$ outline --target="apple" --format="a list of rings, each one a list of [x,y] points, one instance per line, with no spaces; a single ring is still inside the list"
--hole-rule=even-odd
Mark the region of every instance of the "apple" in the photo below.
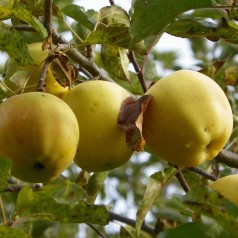
[[[165,160],[173,164],[187,167],[196,166],[206,161],[214,158],[224,146],[228,140],[231,134],[233,126],[233,116],[230,104],[225,94],[216,82],[204,74],[190,70],[180,70],[160,79],[145,93],[153,97],[144,116],[143,131],[143,135],[148,145],[153,152]]]
[[[130,96],[127,91],[116,83],[98,80],[92,80],[77,85],[66,93],[62,98],[71,108],[77,117],[80,130],[80,139],[77,152],[74,161],[79,167],[89,172],[97,172],[110,170],[120,166],[129,160],[133,152],[126,144],[126,137],[124,129],[120,128],[117,123],[120,108],[123,100]]]
[[[227,199],[232,202],[238,206],[238,174],[233,174],[231,175],[225,176],[216,180],[216,181],[210,184],[210,188],[218,192]]]
[[[14,91],[21,91],[23,88],[23,92],[27,92],[36,91],[36,89],[42,68],[45,60],[49,54],[49,50],[42,50],[42,42],[35,42],[37,43],[32,43],[28,45],[28,49],[29,53],[32,58],[35,65],[33,66],[20,66],[10,58],[7,60],[5,68],[5,78],[3,82],[7,87]],[[68,90],[68,87],[62,87],[56,80],[54,76],[52,70],[48,69],[45,81],[46,87],[45,85],[46,92],[53,94],[60,97]]]
[[[30,92],[13,96],[4,101],[0,106],[0,157],[12,160],[13,164],[11,172],[13,176],[23,181],[30,182],[39,182],[43,183],[48,182],[52,179],[60,175],[62,171],[70,165],[74,158],[76,152],[79,139],[79,129],[76,117],[73,112],[67,104],[59,98],[51,94],[38,92]]]

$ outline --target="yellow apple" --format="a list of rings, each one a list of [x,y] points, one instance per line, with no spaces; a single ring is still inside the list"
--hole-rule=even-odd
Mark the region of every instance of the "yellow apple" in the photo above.
[[[238,206],[238,174],[233,174],[221,178],[212,183],[210,186],[212,189],[218,192],[226,198]]]
[[[80,139],[75,159],[76,164],[81,168],[90,172],[107,171],[120,166],[129,160],[133,152],[127,147],[125,132],[123,129],[118,127],[117,120],[122,101],[131,95],[123,88],[116,84],[109,82],[97,80],[92,80],[80,84],[76,86],[67,93],[62,98],[72,109],[77,117],[80,130]]]
[[[225,94],[215,81],[201,73],[190,70],[180,70],[169,75],[163,78],[156,83],[145,93],[153,97],[144,116],[143,133],[146,142],[153,152],[172,164],[188,167],[196,166],[207,160],[213,159],[219,152],[227,142],[231,134],[233,126],[233,116],[230,104]]]
[[[5,78],[2,82],[13,91],[19,91],[23,89],[23,92],[27,92],[36,91],[36,89],[42,68],[45,60],[49,54],[49,50],[42,50],[42,42],[37,42],[28,45],[28,49],[31,56],[35,65],[33,66],[20,66],[10,58],[8,60],[6,63]],[[45,86],[46,92],[53,94],[60,97],[68,90],[68,87],[63,87],[56,81],[52,72],[49,68],[45,80],[46,88]]]
[[[73,112],[67,104],[56,96],[47,93],[33,92],[23,94],[15,95],[3,102],[0,106],[0,157],[13,160],[12,175],[21,180],[28,182],[48,182],[53,178],[61,174],[61,172],[69,166],[73,160],[76,152],[79,138],[79,130],[77,120]]]

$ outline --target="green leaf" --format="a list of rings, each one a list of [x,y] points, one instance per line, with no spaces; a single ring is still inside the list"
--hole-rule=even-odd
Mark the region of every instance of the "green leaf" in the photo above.
[[[109,171],[104,171],[106,172],[95,172],[90,178],[87,184],[86,190],[87,192],[88,198],[88,202],[89,204],[93,204],[96,198],[99,193],[100,192],[105,180],[107,177],[109,173]]]
[[[225,229],[232,234],[236,236],[238,228],[238,207],[233,204],[227,200],[223,198],[217,193],[204,186],[200,185],[189,191],[182,199],[186,206],[198,214],[203,215],[209,217],[213,219]]]
[[[191,19],[184,19],[176,21],[174,23],[169,26],[166,30],[166,32],[175,36],[177,36],[187,38],[196,38],[205,37],[212,41],[218,41],[219,39],[223,39],[227,42],[234,44],[238,44],[238,25],[230,21],[222,20],[224,21],[220,24],[216,25],[217,24],[205,23],[201,23]]]
[[[12,161],[8,159],[2,158],[0,158],[0,192],[3,191],[4,187],[6,187],[8,184],[7,179],[9,178],[10,174],[11,167],[12,165]]]
[[[122,26],[129,27],[130,25],[130,21],[129,16],[125,10],[115,5],[113,5],[111,6],[105,7],[101,9],[100,10],[98,13],[98,24],[100,23],[107,26]]]
[[[32,65],[33,61],[28,51],[27,45],[19,33],[11,28],[5,24],[1,22],[0,25],[0,50],[7,52],[10,58],[18,64],[23,65]]]
[[[84,26],[90,30],[93,31],[94,27],[95,27],[95,23],[94,19],[88,16],[82,7],[79,6],[74,4],[72,4],[65,6],[61,11],[66,15],[72,18],[78,22],[79,24]]]
[[[14,4],[14,0],[1,0],[0,3],[0,19],[3,20],[8,18],[12,10],[13,4]]]
[[[18,8],[14,8],[12,12],[12,15],[17,18],[29,24],[30,25],[38,32],[44,37],[48,36],[47,35],[47,32],[42,23],[34,16],[27,10],[23,8],[19,7]]]
[[[103,46],[101,50],[101,56],[104,67],[113,79],[116,80],[130,81],[129,66],[129,60],[126,53],[126,49],[118,47],[104,46]]]
[[[109,214],[105,206],[95,205],[88,205],[85,201],[80,201],[77,203],[69,204],[65,204],[57,203],[54,198],[44,192],[39,191],[33,192],[30,187],[24,187],[19,193],[17,202],[16,207],[17,212],[24,216],[29,216],[27,217],[36,216],[40,216],[44,220],[48,219],[49,220],[65,223],[90,223],[95,224],[104,225],[108,224],[109,220]]]
[[[139,238],[139,236],[140,230],[146,215],[156,199],[159,195],[161,191],[168,182],[172,176],[174,176],[177,171],[174,167],[169,167],[171,168],[166,168],[165,170],[155,173],[149,177],[149,179],[144,196],[140,205],[137,212],[136,223],[136,233]]]
[[[1,225],[0,228],[0,237],[9,238],[31,238],[31,236],[19,229],[15,229],[11,227],[7,226],[5,226]]]
[[[136,229],[134,227],[128,226],[122,226],[120,229],[120,238],[134,238],[136,233]],[[152,234],[151,236],[150,234],[143,231],[141,231],[140,236],[140,238],[152,238]]]
[[[130,32],[132,34],[134,42],[138,42],[150,36],[160,34],[168,24],[175,20],[176,17],[184,12],[192,9],[207,8],[212,7],[212,0],[192,0],[194,1],[188,0],[179,1],[175,0],[167,0],[166,2],[163,0],[136,0],[135,2],[133,15],[132,16]]]
[[[133,50],[136,51],[141,54],[146,54],[147,51],[145,47],[142,43],[135,44],[131,43],[131,37],[129,33],[129,27],[120,26],[118,27],[106,27],[103,25],[98,25],[96,29],[96,30],[89,34],[89,36],[85,39],[84,44],[99,44],[113,46],[120,47]]]
[[[235,238],[235,236],[231,235],[231,234],[224,230],[224,228],[211,219],[206,218],[202,218],[202,220],[198,222],[193,223],[189,222],[176,227],[177,228],[170,229],[164,232],[161,232],[158,238],[180,238],[189,237],[191,236],[195,238],[225,238]]]

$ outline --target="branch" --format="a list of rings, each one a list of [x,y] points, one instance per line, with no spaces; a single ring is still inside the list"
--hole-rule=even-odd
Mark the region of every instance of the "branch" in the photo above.
[[[232,152],[224,150],[223,150],[215,157],[215,161],[216,160],[220,163],[222,163],[228,165],[230,167],[234,168],[238,168],[238,155]]]
[[[46,28],[48,33],[48,36],[49,38],[52,34],[52,0],[45,0],[44,16],[44,21],[43,23],[45,27]]]
[[[113,82],[114,82],[114,80],[110,78],[104,70],[100,68],[93,62],[89,60],[84,56],[76,49],[72,47],[71,47],[69,51],[65,53],[69,56],[69,57],[79,64],[79,65],[87,70],[93,77],[97,77],[102,80]],[[54,29],[52,27],[52,36],[54,44],[70,44],[66,40],[62,38],[60,34]]]
[[[120,215],[113,212],[110,212],[110,221],[115,221],[113,220],[119,221],[123,223],[127,224],[133,227],[135,227],[136,223],[136,221],[127,217],[124,217]],[[155,232],[154,228],[147,225],[143,223],[142,227],[140,228],[144,231],[150,234],[155,234]]]
[[[109,0],[109,1],[111,5],[115,5],[114,1],[113,0]]]
[[[141,69],[140,68],[140,67],[137,62],[134,52],[130,50],[128,54],[128,57],[131,62],[132,63],[134,68],[136,72],[142,88],[145,93],[147,90],[147,85],[146,87],[144,76]]]
[[[213,181],[217,180],[217,177],[211,174],[206,173],[205,171],[197,167],[189,167],[191,168],[187,168],[190,170],[208,179]]]
[[[190,189],[190,188],[187,182],[182,173],[181,168],[180,170],[179,166],[175,166],[178,170],[178,171],[175,176],[176,176],[185,192],[187,193]]]

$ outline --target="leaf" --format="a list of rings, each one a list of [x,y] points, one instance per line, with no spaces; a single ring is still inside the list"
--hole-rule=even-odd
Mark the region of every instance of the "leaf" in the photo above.
[[[19,193],[17,202],[16,207],[17,212],[23,216],[27,216],[29,217],[38,215],[44,220],[48,219],[49,220],[65,223],[90,223],[95,224],[104,225],[108,224],[109,220],[109,214],[107,210],[104,206],[96,205],[89,205],[82,201],[77,202],[79,203],[67,204],[60,204],[55,201],[52,197],[41,191],[33,192],[30,187],[24,187]]]
[[[96,23],[93,18],[89,17],[86,13],[83,8],[79,6],[74,4],[72,4],[65,6],[61,11],[66,15],[72,18],[77,21],[80,25],[82,25],[92,31],[93,31],[94,28]]]
[[[90,178],[87,184],[86,189],[88,197],[88,202],[89,204],[93,204],[94,203],[97,196],[100,192],[105,180],[107,177],[109,173],[109,171],[104,171],[106,172],[95,172]]]
[[[238,207],[233,204],[227,200],[221,197],[219,194],[204,186],[198,186],[194,189],[191,189],[186,195],[181,198],[186,205],[186,206],[198,214],[203,215],[209,217],[213,219],[225,229],[229,232],[235,236],[237,235],[238,225]]]
[[[125,10],[116,5],[111,5],[113,6],[108,6],[101,9],[100,10],[98,13],[98,23],[102,23],[103,25],[110,26],[122,26],[129,27],[130,25],[130,20],[129,16]]]
[[[12,161],[8,159],[2,158],[0,158],[0,192],[2,192],[4,188],[8,185],[7,179],[9,178],[10,174],[11,167],[12,165]]]
[[[131,37],[129,33],[129,27],[120,26],[116,26],[106,27],[105,26],[101,24],[102,25],[98,25],[96,29],[91,33],[87,37],[84,42],[85,45],[90,44],[99,44],[113,46],[120,47],[133,50],[136,51],[141,54],[146,54],[147,51],[145,47],[142,43],[136,43],[138,44],[131,43]]]
[[[120,231],[120,238],[134,238],[136,233],[136,231],[134,227],[128,226],[121,226]],[[152,235],[149,234],[143,231],[141,231],[140,238],[152,238]]]
[[[4,20],[8,18],[12,10],[13,4],[14,4],[14,0],[1,0],[0,3],[0,20]]]
[[[131,97],[126,98],[122,103],[119,114],[118,119],[118,125],[125,130],[126,134],[126,142],[129,148],[130,148],[134,151],[143,151],[145,143],[145,141],[142,135],[143,116],[152,97],[151,95],[144,95],[137,99],[137,100]]]
[[[41,22],[27,10],[23,8],[19,7],[18,8],[14,8],[12,12],[12,15],[17,18],[27,23],[33,27],[36,31],[40,33],[42,37],[46,37],[47,36],[47,32],[45,28]]]
[[[130,81],[129,66],[129,60],[126,53],[126,49],[119,47],[106,46],[102,46],[101,53],[101,58],[104,65],[104,67],[113,79],[116,80]]]
[[[188,0],[179,1],[175,0],[166,0],[166,4],[164,0],[135,0],[134,11],[132,15],[130,33],[132,34],[133,42],[138,42],[150,36],[160,34],[168,24],[175,20],[176,17],[186,11],[193,9],[203,8],[207,8],[212,7],[212,0],[192,0],[194,1]]]
[[[177,36],[187,38],[192,38],[205,37],[210,40],[213,41],[218,41],[219,39],[223,39],[227,42],[234,44],[238,44],[238,36],[237,38],[238,30],[238,26],[232,22],[227,20],[223,19],[222,23],[218,24],[218,25],[211,23],[203,23],[190,19],[184,19],[176,21],[174,23],[169,26],[166,30],[166,32],[175,36]]]
[[[13,227],[5,226],[1,225],[0,228],[0,237],[11,238],[9,237],[16,238],[31,238],[31,236],[19,229],[11,228]]]
[[[218,225],[213,223],[206,224],[199,222],[193,223],[189,222],[191,223],[186,223],[179,226],[173,229],[170,229],[164,232],[160,233],[158,238],[175,238],[173,237],[180,238],[188,237],[199,238],[235,238],[235,237],[228,234],[228,232],[224,231],[222,227]]]
[[[0,22],[0,50],[7,52],[10,58],[18,64],[23,65],[33,65],[33,61],[28,51],[27,45],[21,36],[18,32],[12,29],[4,23]]]
[[[167,184],[171,177],[175,175],[177,171],[174,167],[170,167],[156,173],[155,173],[149,177],[149,179],[144,196],[140,205],[138,208],[137,212],[136,223],[136,232],[138,238],[139,236],[140,230],[146,215],[149,210],[156,199],[159,195],[164,186]]]

